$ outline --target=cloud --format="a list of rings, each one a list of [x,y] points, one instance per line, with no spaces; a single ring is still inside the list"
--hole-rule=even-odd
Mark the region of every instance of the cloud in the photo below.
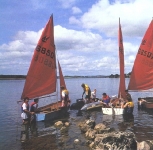
[[[58,0],[62,5],[62,7],[66,9],[72,7],[75,3],[76,0]]]
[[[67,0],[69,1],[61,0],[57,1],[62,5],[55,5],[54,10],[56,14],[54,18],[55,22],[54,32],[55,36],[55,42],[58,58],[61,63],[64,75],[101,75],[106,74],[119,73],[118,52],[118,32],[119,16],[121,22],[123,38],[125,61],[125,69],[126,73],[130,72],[136,55],[143,36],[152,18],[151,14],[153,14],[153,0],[115,0],[110,2],[109,0],[100,0],[87,3],[83,1]],[[16,26],[16,30],[12,32],[14,28],[10,30],[6,29],[7,33],[2,34],[10,41],[0,44],[0,63],[1,73],[7,74],[9,72],[15,74],[26,74],[28,70],[34,49],[39,39],[43,29],[41,29],[46,16],[42,13],[42,9],[45,5],[47,11],[51,9],[48,0],[42,6],[40,1],[31,0],[32,8],[27,7],[21,13],[28,11],[30,16],[28,21],[21,19],[20,26]],[[8,19],[8,23],[10,26],[10,21],[14,22],[14,17]],[[7,20],[5,19],[1,26],[4,27]],[[18,19],[15,19],[15,26],[18,20]],[[32,23],[31,29],[27,29]],[[40,14],[44,17],[40,19]],[[16,68],[17,72],[12,69]],[[37,9],[32,9],[34,7]]]
[[[144,21],[148,24],[151,19],[151,16],[147,13],[148,11],[151,15],[153,12],[153,2],[150,0],[137,0],[125,1],[117,0],[112,4],[110,4],[108,0],[99,0],[97,3],[93,4],[91,8],[78,19],[73,22],[74,24],[78,22],[80,22],[81,23],[83,28],[90,29],[95,29],[101,32],[106,34],[108,36],[116,36],[117,32],[117,30],[113,30],[118,27],[118,22],[120,16],[121,20],[121,21],[125,35],[123,36],[142,36],[144,31],[144,26],[145,28]]]
[[[82,13],[81,9],[77,7],[72,7],[72,12],[73,14],[77,14]]]

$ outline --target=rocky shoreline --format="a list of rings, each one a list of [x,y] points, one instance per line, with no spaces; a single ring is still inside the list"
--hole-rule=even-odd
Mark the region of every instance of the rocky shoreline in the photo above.
[[[100,123],[96,125],[95,121],[91,119],[88,119],[78,123],[78,127],[80,128],[82,134],[84,134],[86,140],[85,142],[87,146],[88,146],[90,150],[152,150],[153,148],[153,141],[147,140],[148,141],[137,142],[135,136],[133,132],[125,132],[115,131],[115,129],[113,128],[108,128],[102,123]],[[62,134],[67,133],[68,129],[70,125],[71,124],[67,122],[65,123],[61,122],[63,121],[59,121],[54,124],[54,125],[61,133]],[[80,139],[75,139],[74,141],[74,145],[77,145],[78,150],[79,148],[79,144],[80,146],[83,141],[78,140]]]
[[[65,145],[64,136],[65,138],[68,134],[71,124],[70,122],[58,121],[54,123],[54,133],[47,135],[38,137],[34,137],[22,143],[22,148],[25,150],[58,150],[62,148],[66,150],[75,149],[82,150],[83,146],[84,144],[84,148],[83,150],[88,150],[86,149],[93,150],[153,150],[153,140],[148,140],[140,142],[137,141],[135,136],[133,132],[126,131],[122,132],[123,131],[117,131],[113,128],[108,128],[105,124],[101,123],[96,124],[95,120],[91,119],[86,119],[82,121],[77,123],[76,125],[80,132],[84,137],[84,141],[76,137],[75,139],[68,139],[69,143]]]

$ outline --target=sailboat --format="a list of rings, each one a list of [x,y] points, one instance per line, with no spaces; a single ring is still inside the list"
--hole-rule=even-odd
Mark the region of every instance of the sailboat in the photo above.
[[[143,38],[137,53],[132,70],[128,87],[129,90],[135,92],[139,91],[143,92],[150,91],[153,87],[153,21],[152,19],[147,30]],[[146,108],[153,108],[153,97],[145,97],[147,98],[142,98],[146,100],[147,101],[143,101],[143,105],[144,104]]]
[[[120,106],[116,106],[118,105],[121,98],[125,98],[125,87],[126,89],[125,82],[124,67],[124,51],[123,42],[122,33],[120,21],[120,17],[119,20],[119,32],[118,36],[119,52],[119,57],[120,73],[120,78],[119,87],[118,94],[118,98],[115,98],[113,103],[115,103],[115,106],[102,107],[102,112],[103,114],[112,115],[119,115],[123,114],[123,110],[125,110],[119,105]]]
[[[58,88],[57,75],[57,67],[56,62],[57,62],[55,49],[54,38],[54,36],[53,15],[51,15],[51,16],[43,31],[41,36],[35,49],[27,75],[21,99],[24,99],[24,97],[29,97],[29,99],[39,98],[39,101],[43,100],[44,98],[53,96],[57,95]],[[67,109],[62,109],[61,106],[61,100],[57,100],[55,101],[42,107],[38,108],[39,112],[38,114],[37,112],[37,121],[48,120],[52,120],[56,119],[61,116],[67,112]],[[66,87],[59,61],[58,60],[58,64],[60,84]]]

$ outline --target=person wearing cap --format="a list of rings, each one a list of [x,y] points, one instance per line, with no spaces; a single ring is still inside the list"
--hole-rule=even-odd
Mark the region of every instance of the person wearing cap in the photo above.
[[[83,88],[82,100],[85,93],[86,94],[85,99],[85,103],[88,103],[90,101],[91,93],[90,87],[86,84],[82,83],[81,87]]]
[[[110,102],[110,97],[105,93],[103,93],[102,96],[102,101],[106,104],[108,105]]]

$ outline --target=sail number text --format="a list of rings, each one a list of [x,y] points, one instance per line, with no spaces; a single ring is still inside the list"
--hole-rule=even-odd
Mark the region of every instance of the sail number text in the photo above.
[[[54,53],[55,52],[51,52],[51,50],[44,48],[46,47],[42,47],[39,45],[37,45],[36,50],[37,52],[41,52],[41,53],[46,55],[47,56],[48,56],[53,59],[55,58]]]
[[[34,61],[38,62],[39,63],[44,64],[44,65],[52,68],[53,70],[55,68],[55,64],[51,61],[46,58],[45,58],[42,56],[35,55],[34,57]]]

